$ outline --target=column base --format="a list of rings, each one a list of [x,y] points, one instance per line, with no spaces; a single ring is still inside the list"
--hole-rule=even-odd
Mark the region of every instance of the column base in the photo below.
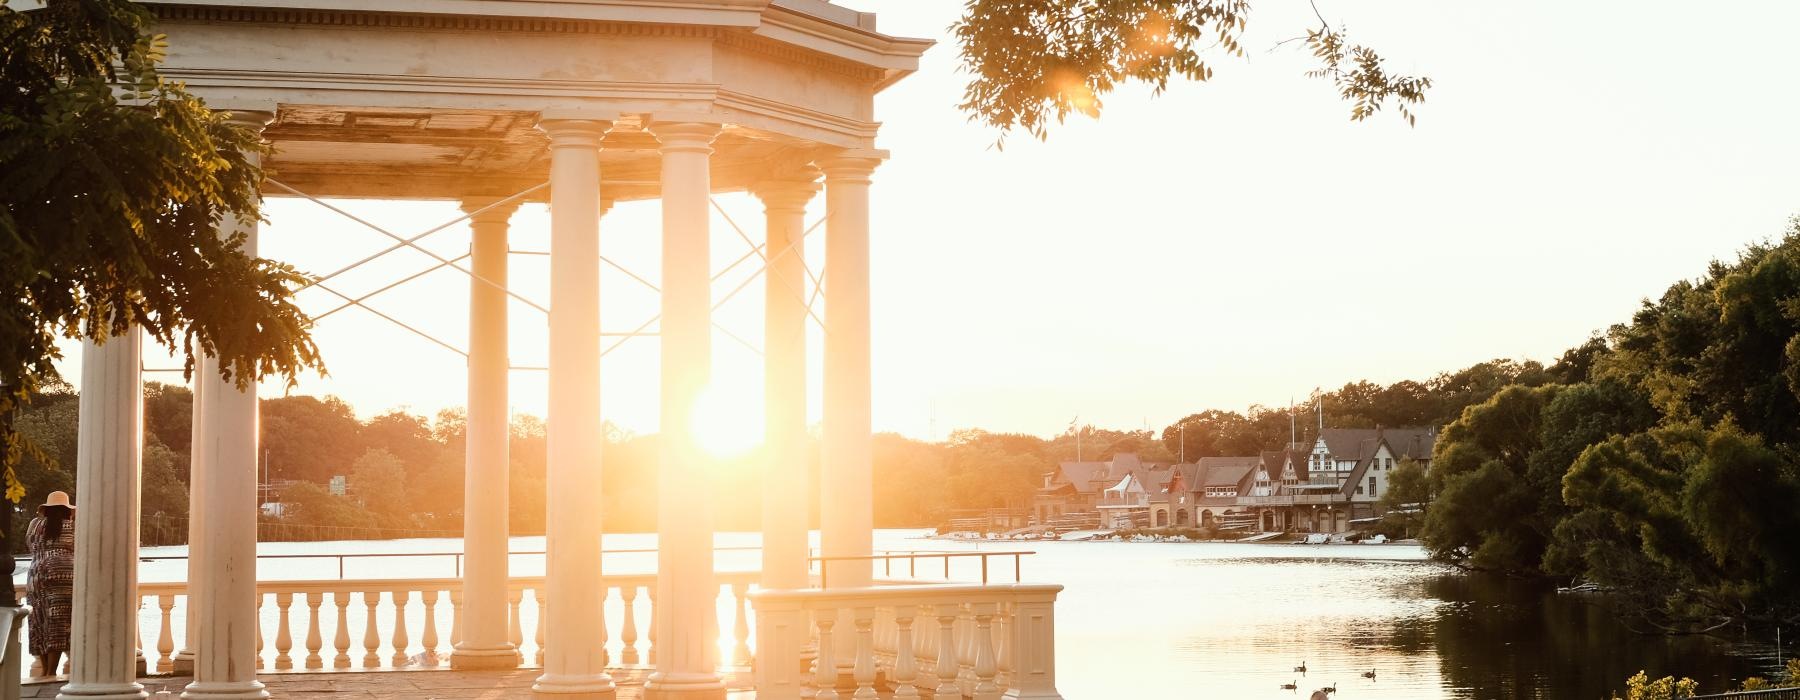
[[[500,670],[517,668],[522,662],[522,654],[510,644],[501,647],[487,648],[457,647],[450,654],[450,667],[454,670]]]
[[[715,674],[708,673],[686,674],[677,674],[657,672],[651,674],[644,687],[644,700],[724,700],[726,696],[725,683]]]
[[[56,697],[60,700],[143,700],[149,697],[142,684],[132,683],[117,683],[80,685],[70,684],[63,687]]]
[[[615,684],[609,675],[603,673],[594,675],[542,675],[532,684],[532,692],[534,697],[558,700],[615,700],[617,693]]]
[[[265,700],[272,697],[260,680],[238,682],[194,682],[189,684],[179,696],[185,700]]]

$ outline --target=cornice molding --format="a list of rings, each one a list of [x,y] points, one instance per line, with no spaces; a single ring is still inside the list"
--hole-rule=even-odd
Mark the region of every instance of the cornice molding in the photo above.
[[[563,18],[540,18],[450,14],[424,14],[372,11],[332,10],[288,8],[262,8],[155,4],[149,6],[160,21],[233,22],[287,25],[304,25],[380,29],[415,29],[492,32],[548,33],[699,38],[716,38],[730,29],[718,26],[647,23]]]

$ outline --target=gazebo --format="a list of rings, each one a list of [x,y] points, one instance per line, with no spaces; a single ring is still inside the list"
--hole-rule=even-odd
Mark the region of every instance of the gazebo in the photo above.
[[[428,199],[459,201],[473,232],[467,261],[438,258],[470,280],[464,567],[457,579],[303,582],[257,580],[257,399],[202,362],[196,374],[189,580],[183,585],[139,584],[136,576],[142,409],[140,337],[83,346],[78,502],[85,512],[119,515],[79,518],[73,667],[64,698],[143,698],[132,658],[149,650],[157,669],[192,667],[186,698],[261,698],[265,647],[277,650],[272,670],[350,668],[355,596],[365,605],[362,667],[402,664],[415,643],[434,653],[447,617],[452,669],[542,668],[531,688],[545,698],[613,698],[612,667],[643,662],[652,669],[643,690],[648,698],[723,698],[714,603],[724,583],[737,597],[739,662],[755,671],[757,698],[911,695],[1055,698],[1052,608],[1057,586],[904,584],[873,577],[871,464],[869,251],[871,174],[887,155],[877,148],[874,95],[914,71],[930,41],[882,35],[873,16],[816,0],[398,0],[379,4],[338,0],[193,0],[149,4],[171,46],[165,73],[274,144],[265,197]],[[676,495],[704,463],[688,426],[710,369],[709,197],[728,190],[752,192],[765,205],[767,464],[762,571],[752,580],[724,580],[714,573],[710,520],[703,505]],[[662,207],[660,524],[657,574],[640,582],[601,575],[599,237],[612,202],[658,198]],[[507,538],[508,297],[508,217],[523,202],[548,202],[551,217],[546,576],[509,577]],[[806,321],[816,313],[802,291],[808,278],[823,288],[824,374],[821,556],[808,553],[807,494],[782,487],[805,480]],[[805,204],[823,190],[825,266],[816,276],[802,264]],[[161,631],[141,644],[137,618],[141,605],[161,608]],[[640,659],[634,610],[650,603],[649,660]],[[520,630],[520,600],[528,591],[538,610],[535,635]],[[221,235],[242,232],[256,246],[257,221],[233,221]],[[177,641],[170,623],[179,608],[189,634]],[[623,602],[623,619],[607,619],[606,606]],[[273,598],[279,629],[264,629]],[[399,249],[417,240],[384,231]],[[290,657],[298,637],[308,653]]]

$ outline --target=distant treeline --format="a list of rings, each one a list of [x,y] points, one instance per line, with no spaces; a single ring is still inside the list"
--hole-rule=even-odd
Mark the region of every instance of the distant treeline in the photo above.
[[[280,490],[285,516],[263,518],[261,538],[268,541],[449,536],[460,535],[464,482],[464,414],[459,410],[442,411],[432,418],[396,410],[359,421],[350,406],[336,397],[289,396],[261,401],[261,442],[268,480],[291,483]],[[875,522],[884,527],[929,527],[984,510],[1027,507],[1044,474],[1064,460],[1106,461],[1123,452],[1151,462],[1174,463],[1187,440],[1186,457],[1249,455],[1280,447],[1289,438],[1289,409],[1256,406],[1245,413],[1212,410],[1188,416],[1158,433],[1073,426],[1052,438],[961,429],[938,443],[881,433],[874,438]],[[1552,382],[1558,368],[1497,359],[1421,382],[1406,381],[1383,387],[1363,381],[1308,397],[1307,407],[1323,399],[1329,426],[1436,425],[1511,384]],[[143,534],[146,544],[185,544],[192,395],[184,386],[150,383],[147,388]],[[604,520],[609,531],[651,531],[656,527],[657,477],[655,436],[633,435],[607,426],[602,458]],[[27,505],[36,505],[50,490],[73,490],[78,396],[71,387],[59,385],[34,398],[17,420],[22,433],[44,447],[55,468],[27,456],[18,470],[28,490]],[[541,534],[544,526],[545,425],[534,416],[518,415],[511,426],[509,500],[514,534]],[[720,529],[759,528],[761,481],[758,455],[748,454],[723,463],[695,493],[713,498]],[[332,476],[346,476],[351,492],[341,499],[327,492]],[[819,455],[815,442],[808,451],[812,482],[795,488],[815,488]],[[1300,438],[1312,436],[1311,408],[1301,407]]]

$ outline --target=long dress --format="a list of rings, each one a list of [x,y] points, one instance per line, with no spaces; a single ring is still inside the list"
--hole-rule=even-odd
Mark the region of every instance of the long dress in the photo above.
[[[69,648],[74,568],[73,552],[75,541],[73,519],[65,521],[58,537],[48,537],[45,517],[33,518],[28,527],[27,540],[33,558],[27,582],[28,603],[31,607],[29,638],[29,650],[32,655],[41,657],[51,653],[65,653]]]

